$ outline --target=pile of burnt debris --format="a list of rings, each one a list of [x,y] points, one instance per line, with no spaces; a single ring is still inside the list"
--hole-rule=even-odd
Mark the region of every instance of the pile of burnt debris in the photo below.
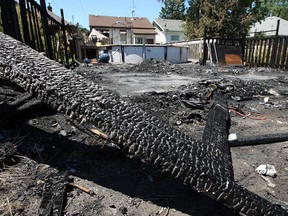
[[[0,95],[1,101],[0,111],[1,115],[1,153],[0,157],[1,169],[0,177],[1,185],[1,202],[0,213],[6,215],[106,215],[131,215],[135,214],[150,215],[180,215],[180,211],[189,215],[234,215],[238,214],[212,200],[193,191],[152,167],[135,160],[124,157],[120,149],[115,145],[107,140],[104,135],[93,133],[69,120],[14,84],[5,79],[1,79]],[[158,116],[163,121],[201,139],[210,109],[208,96],[217,89],[228,97],[230,106],[236,106],[240,109],[245,107],[239,105],[244,101],[255,100],[255,95],[269,95],[270,85],[254,81],[232,80],[225,79],[215,80],[204,79],[192,86],[180,86],[178,91],[160,92],[150,92],[137,96],[126,98],[132,103],[136,103],[144,110]],[[249,141],[245,140],[247,145],[258,137],[253,137]],[[118,194],[114,191],[119,191],[127,195]],[[273,142],[270,135],[269,142]],[[146,211],[142,208],[151,208]],[[279,141],[285,141],[285,137]],[[126,185],[132,181],[132,185]],[[279,139],[278,135],[275,140]]]
[[[9,37],[0,33],[0,96],[1,100],[0,107],[0,166],[0,213],[4,215],[193,215],[287,215],[287,183],[287,165],[285,156],[287,151],[287,132],[269,135],[276,123],[287,130],[287,104],[285,83],[287,79],[281,79],[282,74],[264,81],[259,81],[258,74],[248,72],[245,79],[239,79],[231,76],[227,69],[203,68],[184,65],[178,66],[154,60],[137,66],[117,66],[103,65],[79,68],[74,71],[68,70]],[[133,68],[139,71],[162,73],[169,72],[183,75],[192,72],[191,76],[199,75],[200,79],[190,85],[183,85],[173,91],[165,92],[150,92],[139,96],[125,97],[101,87],[101,74],[109,72],[113,73],[129,71]],[[273,161],[278,173],[270,178],[263,176],[258,178],[253,174],[257,164],[263,162],[267,165]],[[270,143],[282,142],[280,146],[270,148],[259,146],[261,153],[265,153],[266,157],[254,156],[251,146],[233,151],[230,146]],[[227,138],[231,128],[247,131],[252,130],[263,133],[260,137],[250,136],[228,142]],[[253,178],[258,180],[256,184],[263,187],[265,181],[266,196],[260,193],[256,196],[254,182],[244,188]],[[271,121],[267,121],[258,128],[255,121],[265,121],[269,113]],[[237,174],[237,169],[244,171],[241,175]],[[231,69],[232,74],[237,74],[235,69]],[[258,81],[249,80],[256,76]],[[255,157],[259,162],[251,161]]]
[[[1,147],[0,162],[0,179],[1,183],[0,190],[0,214],[5,215],[179,215],[179,211],[191,215],[237,215],[233,211],[205,196],[201,195],[165,174],[139,160],[126,158],[118,146],[109,141],[106,135],[96,131],[91,132],[50,108],[18,86],[5,79],[0,79],[0,97],[1,101],[0,110],[1,133],[0,138]]]

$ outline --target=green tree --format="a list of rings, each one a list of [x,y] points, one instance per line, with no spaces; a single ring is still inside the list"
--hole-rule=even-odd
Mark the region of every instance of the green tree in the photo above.
[[[159,16],[159,18],[166,19],[171,19],[184,20],[185,18],[185,3],[184,5],[185,0],[165,0],[163,1],[162,1],[164,5],[161,9]]]
[[[263,3],[261,1],[237,0],[188,0],[189,7],[187,12],[186,21],[187,21],[183,26],[187,39],[191,39],[197,37],[203,37],[204,33],[204,27],[206,27],[208,36],[218,36],[223,37],[236,38],[241,37],[247,33],[249,29],[252,24],[263,19],[265,14],[265,10],[261,7]]]
[[[271,1],[266,0],[264,1],[263,2],[264,7],[263,9],[266,13],[267,16],[272,15],[272,16],[276,16],[286,20],[288,20],[288,0],[269,0]]]
[[[183,25],[182,27],[184,31],[185,38],[189,40],[189,39],[201,37],[200,35],[203,33],[204,29],[201,25],[200,27],[200,22],[199,22],[201,15],[201,0],[188,0],[188,3],[189,7],[187,8],[185,20],[186,21]]]

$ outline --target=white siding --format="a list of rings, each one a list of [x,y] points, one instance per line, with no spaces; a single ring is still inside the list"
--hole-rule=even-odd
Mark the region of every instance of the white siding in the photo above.
[[[112,50],[110,52],[110,62],[117,63],[123,63],[122,60],[122,54],[124,55],[124,62],[127,63],[140,63],[144,60],[149,59],[165,59],[165,53],[167,49],[167,61],[177,64],[181,63],[186,62],[188,61],[188,57],[189,51],[188,47],[172,46],[142,45],[125,45],[119,46],[115,45],[117,46],[112,46]],[[122,48],[124,52],[122,53],[121,52],[121,48]]]
[[[145,53],[145,58],[148,59],[164,59],[165,47],[160,47],[156,46],[158,47],[152,46],[146,46]]]
[[[166,38],[164,32],[160,31],[157,29],[156,30],[157,33],[156,38],[156,42],[154,43],[159,44],[165,44],[166,42]]]

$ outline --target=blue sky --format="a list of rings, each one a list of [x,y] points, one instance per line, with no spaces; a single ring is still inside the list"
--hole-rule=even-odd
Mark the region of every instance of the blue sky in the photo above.
[[[154,18],[158,18],[160,10],[161,10],[162,4],[156,0],[95,0],[46,0],[47,7],[49,2],[55,14],[60,15],[60,9],[64,9],[64,16],[66,21],[73,22],[74,19],[74,24],[78,23],[89,30],[89,22],[88,20],[89,14],[100,15],[130,17],[132,16],[133,4],[134,3],[135,17],[146,17],[151,23]]]

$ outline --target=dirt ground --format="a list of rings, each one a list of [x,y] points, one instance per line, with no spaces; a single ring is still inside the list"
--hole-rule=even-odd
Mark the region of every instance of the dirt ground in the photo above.
[[[63,115],[43,105],[0,121],[0,143],[12,143],[18,152],[0,164],[0,215],[39,215],[43,206],[43,194],[47,189],[47,183],[64,176],[63,185],[67,185],[64,191],[63,211],[60,215],[158,215],[162,216],[173,215],[235,215],[231,210],[183,185],[155,168],[136,160],[127,159],[116,146],[72,123]],[[202,66],[190,63],[178,65],[174,65],[163,61],[151,60],[138,65],[125,65],[97,64],[75,68],[74,71],[104,86],[132,103],[136,103],[144,110],[156,116],[165,122],[196,138],[201,139],[209,109],[208,97],[213,90],[218,89],[227,97],[230,110],[231,122],[230,133],[235,133],[239,137],[280,133],[287,133],[288,125],[288,71],[265,68]],[[238,147],[231,147],[235,179],[242,186],[272,202],[280,205],[288,210],[288,141],[270,144]],[[257,174],[254,170],[261,164],[275,165],[277,174],[274,178]],[[7,101],[14,101],[14,95],[0,94],[0,107]],[[20,93],[24,91],[15,86],[2,81],[2,89],[12,89]],[[78,185],[90,190],[86,192],[76,187]]]

